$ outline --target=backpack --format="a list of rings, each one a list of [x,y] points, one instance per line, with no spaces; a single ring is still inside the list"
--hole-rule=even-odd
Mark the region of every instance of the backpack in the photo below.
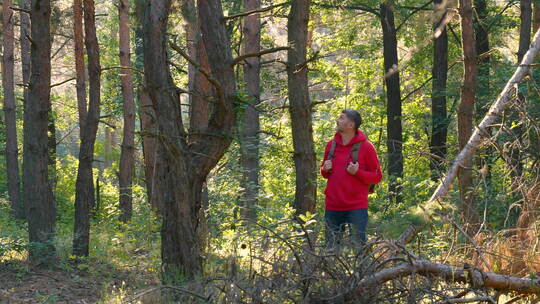
[[[354,144],[351,150],[351,156],[353,163],[354,163],[358,162],[358,158],[363,141],[361,141]],[[336,139],[332,139],[331,146],[328,156],[328,160],[332,160],[334,158],[335,150],[337,144],[335,140]],[[374,193],[376,184],[370,184],[369,187],[369,194]]]

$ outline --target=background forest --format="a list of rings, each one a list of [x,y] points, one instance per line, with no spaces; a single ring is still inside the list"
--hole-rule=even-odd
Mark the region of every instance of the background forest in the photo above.
[[[540,1],[534,0],[319,0],[268,1],[264,0],[68,0],[4,0],[2,6],[2,113],[0,135],[0,303],[468,303],[537,303],[540,289],[540,85],[534,59],[540,47]],[[335,120],[344,108],[358,109],[363,119],[362,129],[377,149],[383,170],[383,180],[370,196],[368,242],[360,251],[346,245],[338,254],[324,252],[324,180],[318,173],[326,144],[335,133]],[[480,130],[469,154],[460,154],[460,170],[448,171],[478,125]],[[499,99],[501,107],[489,109]]]

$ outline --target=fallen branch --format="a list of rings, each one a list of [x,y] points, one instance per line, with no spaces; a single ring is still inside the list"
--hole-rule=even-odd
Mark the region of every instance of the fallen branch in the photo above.
[[[427,260],[414,260],[410,263],[403,263],[394,267],[385,269],[365,277],[359,282],[359,286],[355,292],[360,295],[366,290],[378,286],[388,281],[401,277],[417,274],[427,277],[438,277],[443,279],[447,282],[452,282],[469,283],[475,288],[486,288],[493,289],[505,292],[517,292],[523,294],[535,294],[540,295],[540,279],[526,279],[520,278],[488,272],[483,272],[475,268],[464,268],[451,266],[437,263]]]
[[[487,129],[493,124],[496,119],[505,109],[512,99],[512,96],[516,90],[516,86],[529,72],[531,66],[540,50],[540,30],[536,32],[530,48],[523,58],[521,63],[502,91],[497,99],[481,122],[475,130],[465,147],[459,153],[446,175],[444,179],[439,185],[429,200],[431,202],[436,200],[446,194],[458,172],[459,167],[463,166],[466,160],[471,158],[480,142],[484,134],[487,134]]]

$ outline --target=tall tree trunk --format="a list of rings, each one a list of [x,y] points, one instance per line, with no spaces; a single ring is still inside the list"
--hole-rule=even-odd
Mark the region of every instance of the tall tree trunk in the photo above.
[[[474,0],[474,8],[476,12],[474,15],[473,21],[475,32],[476,54],[483,57],[478,58],[478,91],[476,95],[476,102],[475,102],[478,120],[481,120],[487,112],[488,107],[490,101],[489,97],[490,85],[490,56],[486,54],[490,50],[489,41],[488,24],[487,16],[488,18],[487,1],[485,0]]]
[[[31,47],[31,76],[29,84],[28,99],[25,105],[24,122],[23,184],[23,196],[25,204],[28,224],[29,241],[37,246],[29,246],[30,260],[52,262],[55,250],[52,241],[55,231],[55,221],[56,209],[49,183],[48,166],[48,137],[47,133],[48,119],[48,112],[50,100],[51,68],[51,61],[50,16],[51,8],[49,0],[32,0],[30,13],[32,42]]]
[[[432,89],[432,131],[430,149],[430,153],[436,156],[430,160],[431,176],[433,181],[437,181],[442,173],[445,169],[445,160],[447,149],[447,144],[448,122],[446,104],[446,86],[448,70],[448,38],[446,26],[447,10],[444,0],[436,0],[434,12],[436,19],[434,30],[435,39],[434,40],[433,67],[432,74],[433,78]]]
[[[259,113],[256,107],[260,101],[260,57],[252,57],[246,59],[243,67],[244,71],[244,79],[246,90],[250,99],[244,114],[241,130],[242,134],[241,143],[242,185],[243,190],[241,201],[242,210],[241,211],[243,217],[249,218],[254,220],[256,217],[256,207],[258,199],[259,179],[259,138],[260,128]],[[261,26],[259,14],[252,14],[244,18],[243,22],[243,53],[247,54],[260,52],[260,43],[261,37],[260,28]],[[260,0],[244,0],[244,7],[245,11],[251,11],[260,9]]]
[[[3,33],[2,80],[4,99],[4,106],[3,108],[5,117],[6,137],[6,161],[8,192],[11,205],[11,209],[14,216],[19,216],[21,207],[20,196],[20,186],[18,152],[16,124],[16,104],[14,90],[14,28],[13,30],[14,17],[11,0],[4,0],[3,5]]]
[[[131,70],[127,68],[121,70],[121,76],[123,100],[123,116],[124,120],[123,135],[119,168],[120,206],[121,213],[120,220],[126,222],[130,220],[132,215],[132,185],[134,166],[134,153],[135,109],[133,88]],[[129,0],[121,0],[118,7],[119,13],[119,35],[120,57],[120,62],[123,67],[131,67],[130,52],[130,34],[129,11]]]
[[[190,93],[190,124],[189,137],[190,141],[195,141],[203,137],[208,127],[210,107],[209,99],[213,93],[212,87],[210,83],[206,78],[193,64],[189,64],[188,69],[188,86]],[[187,43],[188,55],[199,63],[204,70],[209,70],[209,63],[205,47],[201,38],[200,25],[195,4],[193,0],[188,0],[183,7],[183,14],[187,20],[186,30],[187,36]]]
[[[536,32],[540,26],[540,1],[536,0],[534,0],[533,3],[533,32],[536,33]]]
[[[387,139],[388,159],[389,191],[391,200],[396,204],[400,203],[402,199],[402,186],[399,179],[403,177],[402,128],[401,120],[402,114],[402,108],[400,86],[400,80],[398,64],[397,41],[393,10],[393,2],[388,1],[380,3],[380,15],[383,32],[383,45],[385,81],[387,92]]]
[[[163,272],[163,279],[168,283],[178,283],[180,278],[190,278],[202,274],[202,263],[197,233],[202,196],[202,186],[209,172],[217,163],[231,142],[231,134],[234,122],[235,81],[229,39],[222,21],[223,15],[220,0],[200,0],[198,4],[198,13],[200,17],[202,38],[207,52],[211,71],[210,76],[216,87],[216,110],[212,112],[206,135],[195,142],[188,144],[180,113],[179,97],[171,77],[167,60],[167,42],[166,31],[171,1],[147,0],[143,17],[144,39],[144,56],[145,72],[149,95],[153,103],[160,132],[158,152],[158,157],[162,159],[165,173],[163,182],[156,184],[162,200],[163,208],[162,214],[161,245]]]
[[[88,59],[89,87],[89,103],[85,126],[82,132],[79,156],[79,162],[76,183],[75,212],[74,238],[73,241],[73,254],[77,256],[88,256],[89,250],[90,208],[94,206],[95,202],[95,198],[92,167],[95,141],[98,127],[100,111],[100,76],[101,72],[99,56],[99,48],[96,34],[94,0],[83,0],[85,39],[85,43]]]
[[[521,159],[521,152],[523,141],[523,127],[520,121],[520,117],[519,108],[523,109],[527,102],[527,85],[521,82],[518,86],[518,107],[510,110],[509,117],[510,123],[516,125],[511,132],[515,137],[514,143],[510,147],[509,155],[506,160],[510,168],[511,180],[511,189],[514,202],[522,200],[523,196],[520,192],[520,188],[523,182],[522,176],[523,170],[523,163]],[[517,54],[517,64],[521,62],[531,43],[532,9],[531,0],[520,0],[520,25],[519,48]],[[519,215],[517,208],[513,208],[511,213],[514,215],[516,222]]]
[[[307,42],[310,0],[298,0],[292,2],[287,24],[288,32],[288,41],[292,48],[288,50],[287,59],[288,90],[289,106],[292,128],[292,134],[294,150],[294,158],[296,173],[296,184],[294,206],[296,210],[296,214],[303,214],[309,212],[314,213],[316,202],[316,187],[317,169],[313,138],[311,107],[308,86],[308,72],[306,50]]]
[[[462,40],[462,44],[464,60],[464,70],[463,83],[461,93],[461,99],[458,110],[458,138],[460,149],[463,149],[472,134],[473,122],[473,115],[475,100],[477,73],[477,55],[475,47],[475,39],[473,23],[473,12],[471,0],[459,0],[459,12],[461,16]],[[476,209],[473,190],[472,162],[472,158],[468,158],[463,161],[464,166],[459,169],[459,185],[461,204],[461,209],[466,232],[469,236],[473,236],[478,232],[479,226],[479,216]]]
[[[21,65],[22,81],[24,85],[23,92],[23,99],[24,97],[23,106],[28,102],[28,88],[30,77],[31,69],[30,71],[31,62],[31,58],[30,54],[31,50],[29,38],[31,34],[30,21],[30,17],[28,13],[21,11],[20,14],[20,39],[21,61]],[[20,199],[19,203],[19,207],[18,218],[25,218],[26,216],[24,201]],[[21,8],[29,12],[31,8],[31,0],[20,0],[19,4]]]
[[[157,161],[160,160],[156,157],[157,151],[157,143],[156,141],[158,130],[155,113],[152,103],[148,94],[145,78],[137,75],[138,83],[138,93],[139,115],[141,128],[142,146],[144,162],[145,181],[147,192],[148,201],[159,216],[162,209],[160,205],[161,200],[157,189],[154,185],[158,182],[160,169],[161,167]],[[136,56],[135,65],[137,69],[142,70],[144,69],[143,31],[142,22],[142,18],[144,11],[144,5],[145,1],[139,0],[136,3],[136,13],[138,17],[135,33],[136,39],[135,52]]]
[[[86,123],[87,110],[86,95],[86,77],[85,72],[84,49],[83,17],[83,13],[82,0],[74,0],[73,7],[74,44],[74,50],[76,74],[76,91],[79,119],[79,130],[82,137],[82,131]]]
[[[490,74],[490,56],[488,55],[490,50],[489,42],[488,23],[487,19],[488,15],[487,0],[474,0],[474,4],[473,23],[475,31],[475,37],[476,49],[478,57],[478,78],[477,76],[478,89],[475,98],[475,121],[480,122],[487,112],[491,101]],[[482,152],[479,151],[475,161],[478,167],[482,168],[482,172],[486,172],[486,180],[488,187],[491,179],[491,168],[493,161],[493,148],[488,146],[483,148]]]
[[[215,93],[211,84],[202,73],[198,71],[194,64],[188,63],[188,78],[189,102],[190,106],[189,113],[189,141],[193,142],[203,137],[208,128],[209,118],[209,114],[211,111],[211,104],[209,101]],[[199,18],[197,14],[197,10],[194,0],[187,0],[182,7],[182,11],[183,15],[186,20],[186,26],[187,48],[189,57],[194,58],[201,67],[206,70],[210,70],[210,68],[205,46],[202,40]],[[205,216],[205,211],[208,204],[207,195],[203,195],[198,220],[199,224],[197,238],[200,245],[201,251],[204,251],[207,243],[208,226]],[[205,182],[202,189],[203,193],[207,193],[207,187]]]

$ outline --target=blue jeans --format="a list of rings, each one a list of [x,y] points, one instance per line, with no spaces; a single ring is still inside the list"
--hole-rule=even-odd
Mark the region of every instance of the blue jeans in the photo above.
[[[326,227],[325,234],[327,247],[331,248],[334,247],[340,243],[346,224],[349,224],[350,235],[353,242],[363,244],[366,242],[366,228],[368,221],[368,209],[354,209],[356,210],[341,211],[325,210],[325,217]]]

